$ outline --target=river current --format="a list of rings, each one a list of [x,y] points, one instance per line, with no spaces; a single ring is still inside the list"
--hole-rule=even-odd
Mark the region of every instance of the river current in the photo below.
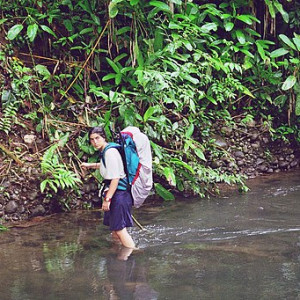
[[[287,299],[300,299],[300,170],[256,179],[249,182],[250,191],[244,195],[234,191],[226,193],[226,196],[208,199],[180,199],[157,206],[146,205],[134,212],[134,216],[144,225],[145,231],[135,227],[129,230],[140,250],[131,252],[114,244],[108,231],[102,224],[101,211],[91,211],[57,214],[26,228],[12,228],[8,231],[0,233],[0,300],[109,299]]]

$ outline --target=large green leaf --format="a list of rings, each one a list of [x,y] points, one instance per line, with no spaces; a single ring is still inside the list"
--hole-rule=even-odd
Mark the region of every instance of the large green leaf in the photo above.
[[[282,90],[288,90],[292,88],[295,84],[297,79],[296,78],[294,75],[290,75],[285,81],[282,86]]]
[[[171,9],[170,8],[166,3],[159,1],[150,1],[150,3],[149,4],[153,6],[154,6],[160,10],[168,13],[172,13]]]
[[[50,78],[51,77],[51,73],[49,71],[46,66],[38,64],[39,65],[36,65],[34,69],[41,75],[43,76],[43,80],[46,80]]]
[[[9,30],[7,34],[7,38],[10,40],[11,40],[15,39],[22,30],[23,29],[23,25],[21,24],[17,24],[15,25],[9,29]]]
[[[295,45],[293,43],[286,35],[282,34],[280,34],[279,37],[283,42],[289,46],[294,50],[297,50]]]
[[[32,24],[28,26],[27,29],[27,35],[31,43],[32,42],[33,42],[37,34],[38,29],[38,25],[36,24]]]
[[[294,36],[293,41],[296,46],[299,52],[300,50],[300,35],[299,35],[295,33],[294,34],[295,38]]]
[[[276,58],[284,55],[288,53],[289,53],[289,51],[283,48],[278,48],[280,49],[277,49],[271,52],[270,55],[271,58]]]
[[[238,30],[237,29],[236,34],[238,40],[242,45],[245,44],[246,40],[244,33],[240,30]]]
[[[228,32],[232,30],[234,26],[234,23],[232,22],[227,22],[225,25],[225,30]]]
[[[104,81],[106,81],[112,79],[116,77],[116,74],[110,73],[106,75],[101,79]]]
[[[120,73],[120,69],[115,62],[110,59],[111,58],[106,57],[106,59],[109,64],[116,73]]]
[[[195,174],[195,171],[194,170],[190,165],[183,161],[175,158],[173,158],[169,161],[180,167],[181,166],[188,170],[193,174]]]
[[[166,201],[176,200],[175,199],[175,198],[173,194],[162,186],[161,184],[157,183],[155,183],[155,189],[158,195],[164,199]]]
[[[273,3],[276,8],[280,13],[284,21],[287,23],[289,22],[289,15],[283,8],[282,4],[277,1],[279,0],[273,0]]]
[[[182,0],[170,0],[171,2],[175,4],[180,5],[182,4]]]
[[[204,154],[202,150],[198,148],[195,148],[194,151],[195,153],[201,160],[206,161],[205,155]]]
[[[272,18],[275,18],[275,9],[273,5],[273,1],[267,0],[265,0],[265,4],[268,6],[269,12]]]
[[[252,16],[250,15],[239,15],[235,18],[249,25],[252,25],[253,21],[252,20]]]
[[[146,111],[143,117],[144,122],[148,122],[147,121],[154,113],[156,109],[156,107],[150,106]]]
[[[169,184],[173,186],[176,186],[176,179],[173,168],[169,167],[165,167],[163,171],[166,178]]]
[[[211,31],[216,31],[218,29],[218,25],[215,23],[206,23],[205,25],[201,26],[200,30],[201,28],[201,32],[202,31],[205,33],[209,33]]]
[[[185,134],[186,139],[187,138],[190,138],[192,135],[194,131],[194,125],[195,124],[191,123]]]
[[[264,49],[260,43],[259,42],[258,40],[256,43],[256,44],[258,52],[263,60],[267,59],[266,58],[266,55]]]
[[[109,12],[109,17],[111,18],[115,18],[117,16],[118,12],[118,3],[123,2],[123,0],[112,0],[109,4],[109,8],[108,6]]]
[[[42,30],[52,35],[57,38],[56,34],[52,31],[52,29],[45,25],[41,25]]]

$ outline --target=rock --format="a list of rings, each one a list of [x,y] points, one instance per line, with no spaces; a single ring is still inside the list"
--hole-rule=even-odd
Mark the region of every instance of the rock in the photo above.
[[[299,163],[298,160],[293,160],[295,161],[292,161],[290,165],[292,169],[293,168],[296,167],[298,164]]]
[[[216,134],[213,138],[215,139],[214,143],[215,145],[220,147],[223,148],[227,148],[228,146],[227,142],[221,137],[217,135]]]
[[[233,129],[233,128],[225,126],[221,128],[221,132],[225,134],[225,136],[229,137],[230,136],[231,136]]]
[[[256,142],[251,145],[253,147],[251,148],[258,149],[260,148],[260,142],[258,141]]]
[[[214,168],[218,168],[222,165],[221,161],[217,160],[213,161],[212,160],[211,167]]]
[[[25,143],[30,145],[34,143],[36,140],[36,135],[30,134],[26,135],[25,135],[23,139]]]
[[[247,145],[244,145],[243,147],[243,151],[244,153],[248,153],[249,151]]]
[[[284,161],[280,161],[279,164],[279,168],[284,169],[288,167],[289,166],[289,162]]]
[[[230,163],[229,161],[228,167],[230,168],[234,168],[236,164],[235,163],[231,161]]]
[[[9,201],[7,205],[6,205],[4,209],[7,214],[11,214],[16,212],[18,208],[18,204],[13,200],[12,200],[10,201]]]
[[[245,155],[244,154],[242,151],[236,151],[234,154],[235,157],[240,158],[244,158]]]
[[[256,160],[256,164],[257,166],[262,164],[263,162],[264,164],[264,159],[260,158],[259,158]]]
[[[253,141],[257,140],[257,139],[259,135],[258,133],[254,133],[250,135],[250,140]]]
[[[245,163],[245,161],[243,160],[238,160],[237,163],[238,166],[243,166]]]
[[[265,144],[268,144],[269,143],[269,139],[267,137],[263,137],[262,140]]]
[[[36,199],[38,195],[38,192],[36,191],[35,191],[31,192],[31,193],[27,195],[28,199],[32,201]]]
[[[31,217],[40,216],[44,215],[46,211],[44,207],[42,205],[38,205],[38,206],[31,210]]]

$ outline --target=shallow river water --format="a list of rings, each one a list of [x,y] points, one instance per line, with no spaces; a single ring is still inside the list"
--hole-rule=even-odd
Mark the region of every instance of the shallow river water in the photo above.
[[[140,250],[131,253],[113,244],[108,231],[101,223],[101,213],[97,211],[68,213],[55,215],[27,228],[12,228],[8,231],[0,234],[0,300],[71,299],[236,299],[300,299],[300,170],[294,172],[277,174],[267,178],[259,178],[248,183],[251,189],[246,195],[232,191],[226,197],[209,199],[183,199],[157,207],[146,206],[134,212],[135,217],[143,224],[146,230],[142,231],[137,227],[133,227],[130,231]]]

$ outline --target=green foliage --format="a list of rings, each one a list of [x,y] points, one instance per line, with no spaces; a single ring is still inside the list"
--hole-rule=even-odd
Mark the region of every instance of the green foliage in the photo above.
[[[1,99],[3,111],[3,115],[0,121],[0,130],[4,131],[7,135],[10,131],[12,126],[15,122],[15,118],[18,110],[20,102],[18,101],[17,100],[11,91],[12,90],[3,90]]]
[[[8,228],[0,224],[0,232],[3,232],[8,230]]]
[[[213,190],[217,182],[242,185],[244,178],[236,174],[223,174],[219,170],[210,168],[207,159],[207,153],[220,154],[211,141],[211,132],[216,119],[231,124],[235,115],[245,116],[243,122],[263,119],[273,137],[288,140],[299,140],[300,91],[299,84],[299,61],[300,39],[298,34],[289,32],[289,27],[299,30],[297,5],[289,11],[278,1],[263,1],[272,18],[279,14],[284,25],[280,27],[280,33],[270,38],[256,28],[262,27],[261,22],[246,1],[203,2],[174,0],[170,1],[120,0],[104,1],[90,0],[39,1],[19,0],[10,2],[0,9],[5,18],[0,20],[1,24],[6,30],[9,44],[24,51],[34,49],[48,57],[49,67],[42,59],[27,68],[14,58],[9,65],[11,85],[1,90],[3,115],[0,122],[0,128],[8,133],[18,111],[25,108],[27,117],[44,126],[42,116],[65,121],[80,122],[90,126],[101,123],[108,127],[113,124],[117,127],[136,125],[148,134],[152,141],[155,173],[166,186],[156,183],[156,192],[165,199],[172,199],[171,189],[191,191],[202,196],[209,190]],[[40,185],[43,190],[47,188],[54,191],[75,186],[75,178],[61,161],[56,143],[44,155],[43,173],[51,175]],[[76,139],[80,157],[87,154],[96,160],[94,150],[89,146],[86,135]],[[51,141],[58,140],[52,127],[46,126]],[[33,106],[30,110],[26,105],[28,100]],[[2,63],[11,55],[6,53]]]
[[[59,189],[63,190],[67,188],[74,189],[76,190],[78,183],[81,183],[81,181],[78,177],[78,175],[71,171],[67,169],[67,168],[64,164],[60,162],[59,154],[58,150],[60,145],[57,143],[51,146],[44,154],[42,159],[41,166],[42,173],[47,177],[43,180],[40,185],[41,192],[44,192],[47,188],[57,193]],[[67,201],[62,200],[64,205],[68,208]]]

